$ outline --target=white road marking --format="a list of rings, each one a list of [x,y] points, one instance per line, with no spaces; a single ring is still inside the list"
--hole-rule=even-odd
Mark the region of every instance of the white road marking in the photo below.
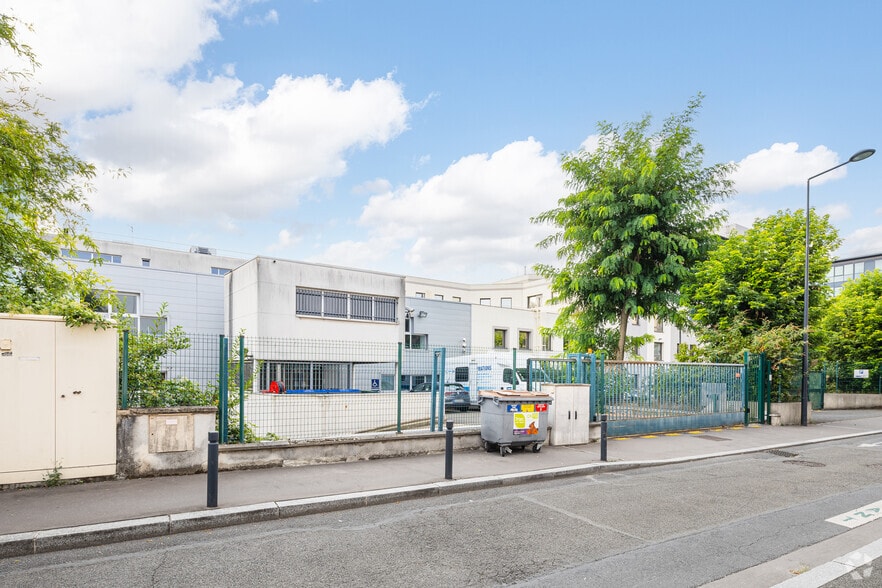
[[[854,528],[882,517],[882,501],[877,501],[861,508],[826,519],[829,522],[850,528]]]

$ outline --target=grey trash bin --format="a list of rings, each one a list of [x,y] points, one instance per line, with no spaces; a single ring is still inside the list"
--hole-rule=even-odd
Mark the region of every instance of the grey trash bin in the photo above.
[[[482,446],[488,451],[499,450],[501,457],[511,452],[513,447],[525,448],[531,445],[533,452],[539,452],[547,437],[548,421],[548,408],[552,401],[552,397],[543,393],[512,390],[485,390],[480,392],[479,399]]]

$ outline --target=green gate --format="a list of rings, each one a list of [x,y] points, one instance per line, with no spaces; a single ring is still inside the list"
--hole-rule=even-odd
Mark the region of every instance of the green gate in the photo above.
[[[765,423],[770,411],[771,365],[764,353],[754,354],[745,351],[744,360],[746,368],[746,401],[745,424],[754,423]]]

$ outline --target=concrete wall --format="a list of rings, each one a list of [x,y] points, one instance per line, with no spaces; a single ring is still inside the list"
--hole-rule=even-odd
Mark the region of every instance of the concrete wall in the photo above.
[[[117,411],[117,459],[118,475],[122,477],[143,477],[159,475],[196,473],[206,470],[207,460],[208,432],[216,429],[216,409],[212,407],[176,407],[172,408],[138,408]]]
[[[278,441],[239,445],[224,445],[219,448],[219,469],[227,470],[343,462],[444,452],[445,436],[444,432],[418,432],[414,433],[385,433],[349,439],[344,438],[325,441],[302,442]],[[473,431],[454,432],[454,451],[476,449],[481,446],[480,432]]]
[[[882,408],[882,394],[867,394],[845,393],[826,393],[824,396],[824,409],[852,409],[875,408]]]
[[[801,425],[801,402],[776,403],[771,403],[769,415],[779,415],[777,418],[773,416],[769,418],[772,424],[789,425]],[[808,406],[808,422],[811,423],[812,408],[810,404]]]

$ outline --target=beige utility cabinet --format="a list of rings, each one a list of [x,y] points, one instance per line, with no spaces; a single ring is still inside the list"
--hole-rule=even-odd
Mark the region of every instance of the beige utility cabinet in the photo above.
[[[584,384],[542,384],[542,392],[553,396],[554,400],[551,406],[552,416],[552,425],[549,439],[550,445],[563,445],[584,444],[590,442],[590,385]]]
[[[40,481],[57,467],[63,479],[116,475],[116,411],[117,333],[115,329],[96,330],[91,326],[69,328],[60,317],[0,314],[0,401],[5,417],[0,433],[0,485]]]

